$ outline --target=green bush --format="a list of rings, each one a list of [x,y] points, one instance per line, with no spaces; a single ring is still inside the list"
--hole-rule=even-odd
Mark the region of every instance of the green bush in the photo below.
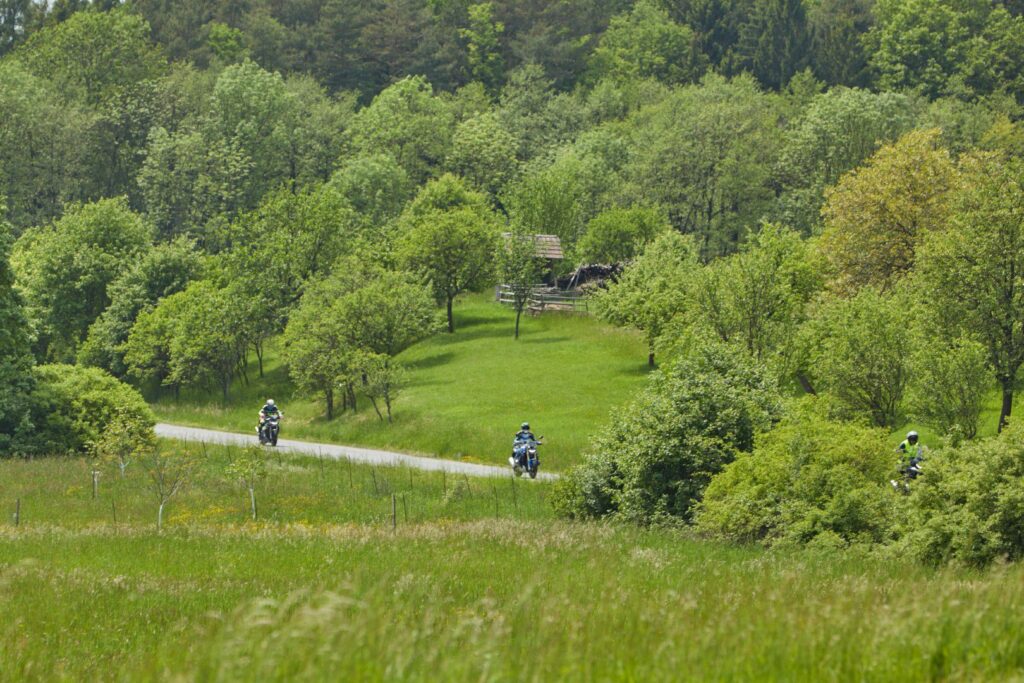
[[[887,483],[893,471],[894,456],[885,431],[828,419],[823,416],[826,411],[816,399],[807,399],[794,405],[787,416],[774,430],[759,437],[754,451],[742,454],[710,482],[697,515],[698,527],[704,532],[742,542],[844,545],[863,542],[881,542],[891,534],[895,498]]]
[[[611,515],[642,523],[675,519],[688,522],[710,479],[740,452],[751,450],[755,434],[769,426],[781,410],[777,387],[762,368],[741,351],[721,344],[704,342],[653,376],[649,385],[597,439],[590,455],[582,465],[572,471],[558,486],[554,505],[561,514],[571,517],[601,517]]]
[[[1000,436],[964,444],[958,448],[948,448],[932,454],[925,462],[920,484],[909,498],[910,511],[905,517],[902,540],[896,547],[924,562],[938,564],[950,561],[967,565],[982,566],[1001,558],[1016,560],[1024,558],[1024,427],[1012,424]]]
[[[633,207],[610,209],[596,216],[589,222],[585,233],[578,244],[579,258],[588,263],[619,263],[629,261],[643,251],[644,247],[656,237],[670,228],[670,224],[662,209]]]
[[[152,428],[155,422],[154,416],[138,391],[100,369],[65,365],[45,365],[34,368],[36,387],[31,397],[31,420],[36,430],[15,446],[15,452],[26,455],[63,454],[84,454],[91,443],[97,440],[102,430],[111,426],[116,419],[131,429]]]

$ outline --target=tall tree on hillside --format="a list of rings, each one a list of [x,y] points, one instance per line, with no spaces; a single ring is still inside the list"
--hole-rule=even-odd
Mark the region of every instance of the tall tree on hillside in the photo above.
[[[532,233],[519,230],[510,232],[499,248],[497,255],[501,277],[501,284],[508,288],[516,315],[515,320],[514,338],[518,340],[521,315],[529,300],[532,290],[540,281],[542,269],[542,261],[537,257],[535,239]]]
[[[750,15],[740,30],[740,38],[737,48],[740,68],[749,69],[763,86],[774,89],[780,89],[796,74],[807,66],[810,40],[807,26],[804,0],[755,0]]]
[[[1011,414],[1019,369],[1024,362],[1024,164],[1018,159],[1005,159],[993,155],[971,158],[964,163],[964,187],[957,193],[952,214],[952,230],[931,233],[922,249],[921,268],[933,300],[939,303],[944,316],[958,322],[965,332],[976,337],[986,345],[988,361],[1002,389],[1002,403],[999,421],[1001,431]]]
[[[498,229],[493,216],[468,208],[446,211],[435,211],[413,221],[405,233],[399,238],[398,253],[400,262],[409,270],[420,273],[430,282],[437,300],[446,306],[449,333],[454,332],[453,303],[457,296],[468,291],[476,291],[492,282],[493,258],[498,238]]]
[[[596,296],[593,302],[598,316],[616,325],[632,327],[643,332],[648,348],[648,367],[654,367],[657,343],[671,320],[685,311],[688,283],[698,263],[697,252],[693,240],[673,232],[665,233],[649,244],[643,253],[624,273],[618,281]]]
[[[837,185],[826,193],[826,202],[822,212],[826,228],[818,247],[833,269],[833,285],[837,291],[850,294],[866,284],[888,290],[913,267],[916,249],[927,232],[944,229],[949,215],[949,200],[957,182],[957,172],[948,152],[939,146],[938,130],[911,132],[894,144],[882,148],[865,165],[843,177]]]
[[[0,453],[8,453],[18,435],[30,429],[28,397],[33,385],[32,372],[31,336],[21,297],[14,287],[14,274],[7,259],[13,242],[10,225],[0,219]],[[0,200],[0,217],[4,212],[4,205]]]
[[[130,210],[124,197],[69,208],[54,225],[30,229],[17,242],[13,262],[28,303],[39,324],[41,351],[47,357],[60,360],[73,358],[89,327],[110,304],[109,285],[132,266],[151,246],[152,232],[141,216]]]

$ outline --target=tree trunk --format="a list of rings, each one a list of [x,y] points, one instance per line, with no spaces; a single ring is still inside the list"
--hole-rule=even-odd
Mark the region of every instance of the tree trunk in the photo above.
[[[230,380],[226,379],[221,381],[222,395],[222,400],[225,405],[228,403],[228,392]]]
[[[454,333],[453,308],[453,297],[449,296],[447,299],[447,311],[448,333]]]
[[[355,391],[353,384],[349,383],[348,388],[348,399],[351,405],[353,413],[358,412],[357,407],[357,399]]]
[[[161,502],[158,509],[158,525],[157,527],[158,533],[162,531],[162,520],[165,502]]]
[[[655,367],[655,355],[654,351],[649,351],[648,360],[648,367],[653,368]]]
[[[384,399],[386,407],[387,420],[389,424],[392,423],[392,412],[390,396],[385,393]]]
[[[333,419],[334,396],[333,392],[333,388],[328,388],[325,393],[326,401],[327,413],[327,417],[328,421]]]
[[[515,331],[514,338],[517,340],[519,336],[520,318],[521,318],[522,308],[518,306],[516,310]]]
[[[380,410],[376,401],[371,395],[370,397],[371,403],[374,409],[380,420],[380,421],[384,422],[384,417]]]
[[[813,385],[808,377],[802,372],[797,372],[797,378],[803,390],[809,395],[816,396],[816,391]]]
[[[257,508],[255,492],[254,487],[250,485],[249,489],[251,504],[252,519],[255,521],[257,520]]]
[[[259,376],[261,379],[264,378],[263,351],[263,346],[262,342],[255,345],[255,350],[258,360]]]
[[[1001,380],[1002,388],[1002,403],[1001,412],[999,420],[998,431],[1001,432],[1007,423],[1012,411],[1014,378],[1012,377]]]

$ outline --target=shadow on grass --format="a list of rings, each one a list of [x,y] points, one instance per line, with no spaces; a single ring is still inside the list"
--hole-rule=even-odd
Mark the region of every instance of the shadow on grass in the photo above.
[[[570,337],[563,336],[539,338],[524,338],[522,335],[518,341],[519,343],[528,344],[557,344],[572,341]]]
[[[455,354],[451,352],[442,352],[410,362],[405,363],[406,367],[410,369],[424,369],[436,367],[444,365],[450,362],[455,358]]]

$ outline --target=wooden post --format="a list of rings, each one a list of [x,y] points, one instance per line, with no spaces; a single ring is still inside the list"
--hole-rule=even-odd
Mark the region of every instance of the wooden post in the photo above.
[[[471,485],[469,481],[468,477],[469,476],[464,473],[464,480],[466,484],[469,497],[473,498]]]
[[[407,500],[406,494],[403,494],[402,499],[403,500],[404,516],[405,521],[408,525],[409,518]]]
[[[442,470],[442,480],[443,490],[443,494],[445,497],[447,492],[446,481],[446,470]]]
[[[397,527],[397,505],[396,496],[393,492],[391,495],[392,509],[392,524],[393,532]]]
[[[112,498],[111,503],[113,522],[114,525],[117,525],[117,518],[115,502]]]
[[[93,469],[91,473],[92,475],[92,498],[95,499],[97,498],[98,490],[98,484],[99,470]]]
[[[352,462],[351,458],[347,460],[348,466],[348,472],[350,485],[350,489],[354,488],[353,479]]]
[[[494,497],[495,509],[495,514],[496,518],[499,514],[498,507],[498,494],[497,490],[496,485],[492,483],[492,489]]]
[[[375,467],[371,469],[371,473],[375,495],[379,495],[379,493],[376,476],[376,471]]]
[[[17,528],[20,524],[20,509],[21,507],[20,498],[16,499],[16,504],[14,518],[14,523]]]
[[[408,468],[409,478],[410,490],[414,490],[413,477],[413,470],[410,466],[410,468]]]

